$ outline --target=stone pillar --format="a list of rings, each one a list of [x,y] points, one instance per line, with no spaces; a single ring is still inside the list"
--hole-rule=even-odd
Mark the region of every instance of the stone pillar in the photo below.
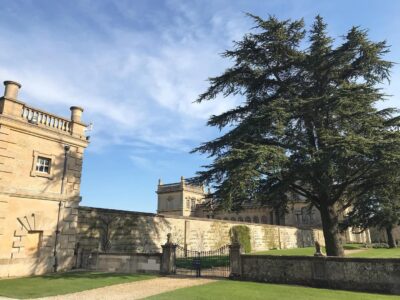
[[[175,267],[176,249],[176,245],[171,242],[171,236],[170,232],[167,236],[167,242],[163,245],[162,246],[162,251],[161,268],[160,272],[164,275],[174,274],[175,272]]]
[[[71,113],[71,121],[76,122],[81,122],[81,117],[83,112],[83,108],[75,106],[71,106],[73,107],[70,107]]]
[[[16,100],[18,99],[18,94],[20,87],[21,89],[21,84],[17,82],[11,81],[4,81],[5,88],[4,95],[5,98]]]
[[[0,99],[0,114],[8,115],[11,116],[21,118],[24,105],[24,103],[17,100],[18,96],[18,93],[21,86],[22,85],[18,83],[13,81],[4,81],[5,88],[4,92],[4,96]]]
[[[237,279],[242,277],[241,253],[241,246],[239,242],[234,242],[233,244],[229,246],[230,252],[230,264],[231,272],[229,277],[232,279]]]
[[[70,106],[71,114],[71,126],[72,134],[81,137],[79,138],[83,138],[84,136],[84,132],[86,128],[86,126],[82,121],[81,119],[83,110],[82,108],[76,106],[72,106],[71,108]]]

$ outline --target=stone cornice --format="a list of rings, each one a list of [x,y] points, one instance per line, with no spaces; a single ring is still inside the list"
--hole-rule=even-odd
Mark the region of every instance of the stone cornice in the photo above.
[[[21,119],[21,120],[12,117],[7,115],[0,115],[0,124],[5,125],[17,131],[43,138],[50,140],[59,142],[60,140],[71,145],[87,148],[89,142],[86,140],[66,132],[62,132],[57,130],[42,126],[39,123],[38,125],[30,124]]]
[[[40,194],[36,193],[22,192],[14,191],[16,192],[10,191],[4,191],[0,190],[0,195],[5,195],[10,197],[23,198],[40,200],[49,201],[81,201],[81,197],[79,196],[73,196],[57,194],[47,195]]]

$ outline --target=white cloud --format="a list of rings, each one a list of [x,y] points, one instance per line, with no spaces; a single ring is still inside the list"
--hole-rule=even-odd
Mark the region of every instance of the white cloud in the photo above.
[[[71,16],[62,19],[60,24],[53,27],[44,19],[22,32],[14,31],[12,26],[0,29],[0,40],[2,47],[0,76],[4,79],[10,79],[22,82],[22,93],[25,102],[67,115],[69,105],[79,105],[85,108],[84,116],[85,120],[94,122],[94,128],[91,148],[99,148],[112,144],[135,145],[139,143],[160,146],[170,149],[186,151],[209,137],[212,130],[204,130],[205,121],[211,114],[220,113],[233,105],[234,101],[222,100],[199,104],[192,103],[207,86],[206,78],[221,73],[226,66],[226,62],[218,56],[241,30],[232,20],[224,22],[224,16],[219,15],[218,19],[205,20],[195,11],[182,2],[170,4],[169,8],[178,12],[166,23],[161,20],[151,32],[138,30],[122,23],[115,22],[100,5],[84,2],[78,6],[81,10],[81,14],[92,22],[92,26],[86,25],[87,21],[75,19]],[[118,2],[117,8],[121,15],[113,16],[124,19],[129,25],[136,13],[132,6],[132,2]],[[143,18],[147,21],[151,18]]]

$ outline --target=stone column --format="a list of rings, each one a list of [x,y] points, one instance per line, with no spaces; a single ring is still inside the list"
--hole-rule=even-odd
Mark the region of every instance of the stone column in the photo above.
[[[5,88],[4,92],[4,96],[0,98],[0,114],[8,115],[14,117],[21,118],[23,110],[24,104],[24,103],[18,100],[18,93],[21,86],[22,85],[18,83],[13,81],[4,81]]]
[[[176,245],[171,242],[171,236],[170,232],[167,236],[167,242],[163,245],[162,246],[162,251],[161,268],[160,272],[164,275],[174,274],[175,272],[175,265],[176,249]]]
[[[71,108],[70,106],[71,114],[71,126],[72,134],[79,136],[81,138],[85,137],[84,136],[84,132],[87,126],[83,123],[81,117],[82,119],[83,108],[78,107],[76,106],[72,106]]]
[[[242,277],[241,253],[241,246],[239,242],[234,242],[233,244],[229,246],[230,250],[230,264],[231,272],[229,277],[232,279],[237,279]]]

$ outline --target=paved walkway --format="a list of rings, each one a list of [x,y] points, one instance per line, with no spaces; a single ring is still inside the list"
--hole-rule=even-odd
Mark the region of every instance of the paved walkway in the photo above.
[[[196,278],[193,277],[189,278],[182,278],[174,276],[175,277],[164,277],[121,284],[104,287],[70,294],[41,298],[37,298],[37,300],[81,300],[81,299],[88,300],[96,299],[97,300],[123,300],[127,299],[131,300],[138,299],[142,299],[154,295],[170,291],[181,288],[200,285],[216,281],[212,279]]]

